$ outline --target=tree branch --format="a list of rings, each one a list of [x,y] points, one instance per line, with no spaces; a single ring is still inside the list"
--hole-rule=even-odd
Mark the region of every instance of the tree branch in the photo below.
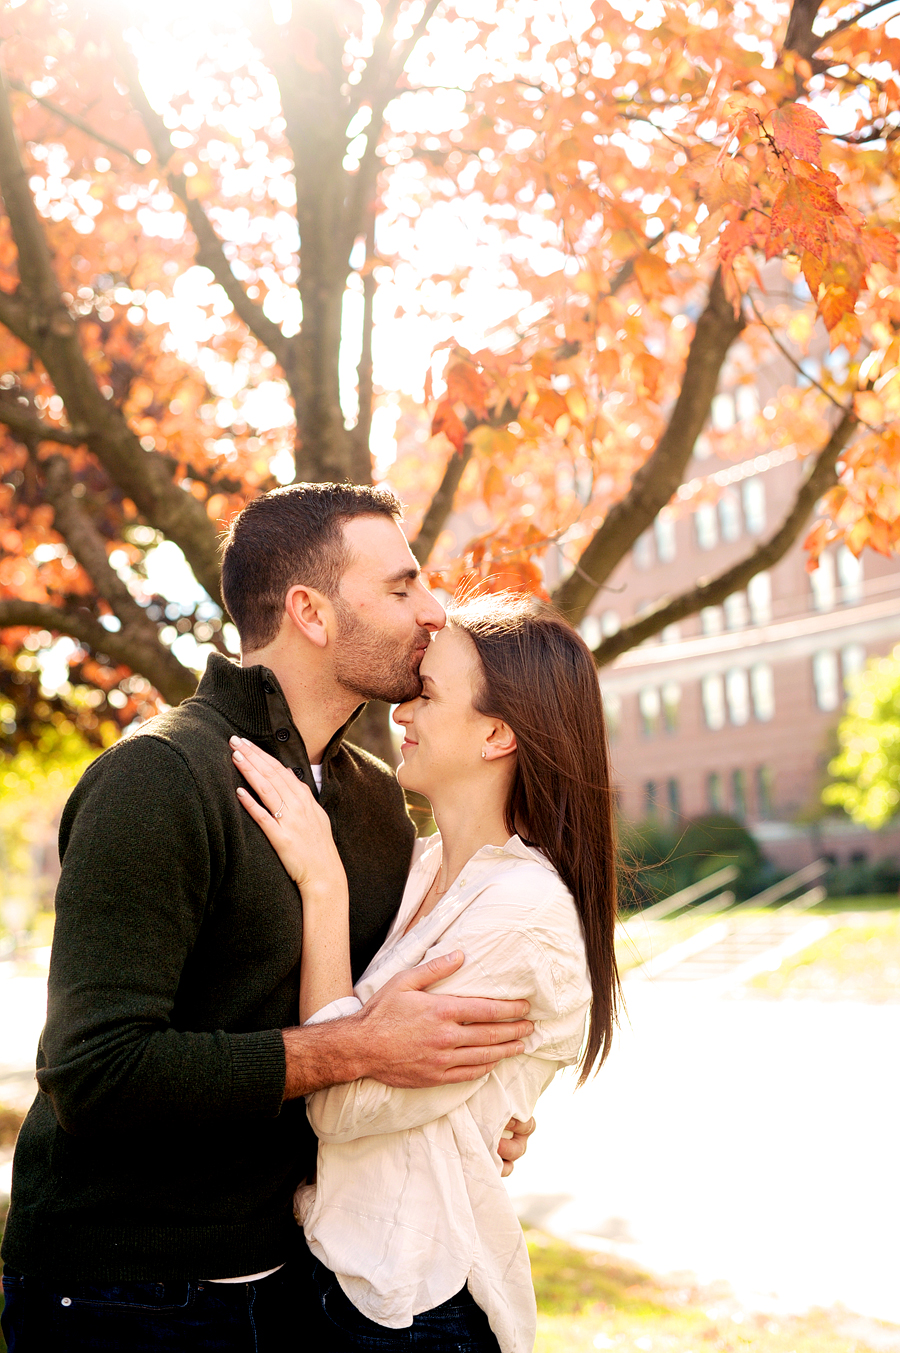
[[[160,530],[182,549],[201,585],[215,598],[219,590],[219,544],[216,531],[202,504],[173,482],[171,462],[155,451],[145,452],[118,407],[104,397],[81,348],[77,326],[64,303],[54,271],[44,229],[30,193],[5,84],[0,75],[0,184],[19,258],[21,282],[16,294],[0,293],[0,319],[40,359],[63,403],[71,429],[84,429],[83,440],[125,496],[131,499],[146,521]]]
[[[817,37],[817,47],[813,50],[817,50],[827,43],[833,36],[857,24],[863,19],[894,2],[896,0],[875,0],[875,2],[866,6],[855,15],[839,23],[823,35]]]
[[[36,443],[48,441],[73,447],[83,445],[86,439],[86,431],[62,428],[45,422],[31,413],[26,407],[0,395],[0,423],[5,424],[13,433]]]
[[[139,168],[144,167],[132,152],[114,140],[106,136],[77,115],[69,112],[57,104],[46,98],[35,94],[25,82],[8,76],[7,83],[10,87],[28,95],[31,99],[88,136],[109,149],[127,158],[131,163]]]
[[[624,555],[677,491],[697,439],[707,420],[720,372],[730,348],[744,326],[743,315],[735,316],[733,306],[725,295],[718,270],[711,285],[706,307],[698,320],[685,367],[681,388],[667,426],[651,456],[637,472],[627,495],[613,506],[580,557],[579,568],[567,577],[554,592],[553,602],[575,625],[581,620],[594,595]]]
[[[91,579],[97,591],[110,605],[121,626],[116,639],[129,648],[128,665],[137,668],[160,692],[169,703],[177,703],[191,693],[195,685],[192,675],[160,641],[157,626],[133,597],[109,562],[105,540],[95,526],[87,509],[72,493],[73,481],[68,461],[59,454],[41,463],[47,499],[54,510],[54,527],[64,539],[72,554]]]
[[[838,482],[836,464],[858,423],[851,406],[845,408],[828,441],[818,454],[787,515],[775,533],[748,556],[713,578],[701,579],[695,587],[675,598],[665,598],[650,610],[602,642],[594,652],[595,661],[600,668],[659,632],[666,626],[696,613],[705,607],[719,604],[734,592],[745,586],[758,573],[771,567],[783,557],[794,543],[821,495]]]
[[[368,129],[366,146],[352,189],[348,215],[349,238],[348,253],[357,232],[353,224],[366,212],[370,200],[373,196],[380,166],[377,157],[377,148],[383,127],[386,106],[397,93],[397,83],[413,50],[426,31],[429,23],[441,0],[427,0],[413,34],[388,57],[382,56],[383,65],[375,64],[375,50],[365,70],[372,68],[374,75],[370,97],[372,116]],[[389,7],[382,30],[390,34],[387,23],[391,11]]]
[[[461,452],[454,452],[448,460],[442,480],[427,510],[417,537],[410,547],[414,556],[422,566],[427,562],[439,534],[452,510],[454,499],[464,471],[472,455],[471,443],[466,441]]]
[[[118,29],[109,22],[108,35],[134,107],[141,118],[157,159],[170,189],[182,204],[197,242],[196,263],[209,269],[228,297],[237,315],[259,342],[271,350],[288,376],[292,361],[292,348],[279,326],[266,317],[261,306],[251,299],[235,275],[225,254],[223,244],[199,200],[191,197],[186,176],[169,168],[174,149],[162,118],[151,105],[142,86],[134,57]]]
[[[12,598],[0,598],[0,631],[11,628],[45,629],[53,633],[70,636],[96,653],[104,653],[113,660],[147,677],[169,704],[177,704],[192,694],[196,687],[196,678],[189,670],[178,665],[180,673],[157,680],[152,676],[147,660],[153,656],[144,653],[127,631],[112,632],[107,630],[86,610],[67,610],[57,606]]]

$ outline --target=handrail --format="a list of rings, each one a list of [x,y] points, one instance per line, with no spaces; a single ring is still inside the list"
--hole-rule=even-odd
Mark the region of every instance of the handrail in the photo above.
[[[736,878],[739,871],[736,866],[727,866],[722,869],[666,898],[640,911],[631,914],[622,920],[622,924],[638,920],[642,921],[664,917]]]
[[[738,904],[733,911],[762,907],[779,900],[801,885],[819,877],[827,871],[829,866],[826,861],[819,859],[804,867],[787,878],[772,885],[758,894]]]

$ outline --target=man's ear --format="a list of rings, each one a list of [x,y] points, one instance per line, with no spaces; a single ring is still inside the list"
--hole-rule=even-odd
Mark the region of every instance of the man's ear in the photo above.
[[[515,753],[517,749],[516,737],[512,729],[503,720],[495,720],[484,742],[483,755],[485,760],[497,760]]]
[[[324,594],[313,588],[302,585],[295,585],[288,590],[285,599],[285,619],[310,642],[320,648],[326,647],[331,631],[333,619],[333,609]]]

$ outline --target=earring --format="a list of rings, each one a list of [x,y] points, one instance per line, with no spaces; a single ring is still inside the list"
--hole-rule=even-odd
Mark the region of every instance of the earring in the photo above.
[[[486,749],[482,748],[481,755],[482,759],[486,759]]]

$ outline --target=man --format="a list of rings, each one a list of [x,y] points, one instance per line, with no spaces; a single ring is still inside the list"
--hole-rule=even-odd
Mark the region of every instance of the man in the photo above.
[[[361,700],[403,701],[419,693],[418,665],[444,613],[423,585],[398,523],[399,505],[389,493],[357,486],[299,485],[258,498],[235,519],[223,556],[223,594],[243,643],[240,667],[214,654],[195,697],[118,743],[89,768],[66,807],[59,833],[62,863],[47,1019],[38,1055],[39,1093],[19,1137],[5,1246],[6,1333],[11,1353],[81,1350],[284,1349],[286,1336],[316,1350],[305,1290],[304,1248],[291,1214],[292,1192],[315,1159],[302,1096],[312,1090],[367,1075],[403,1087],[477,1078],[494,1061],[517,1052],[530,1028],[525,1003],[429,996],[424,989],[457,968],[462,956],[426,965],[392,982],[355,1017],[297,1029],[301,901],[269,844],[238,802],[228,738],[237,732],[275,754],[316,792],[330,819],[350,884],[352,957],[358,975],[382,941],[401,895],[414,837],[399,788],[386,766],[342,740]]]

